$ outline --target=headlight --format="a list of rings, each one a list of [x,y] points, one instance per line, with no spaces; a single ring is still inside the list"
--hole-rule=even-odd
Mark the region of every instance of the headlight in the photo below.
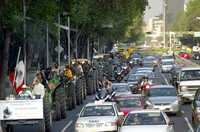
[[[84,128],[84,124],[82,123],[76,123],[75,126],[77,128]]]
[[[197,113],[200,113],[200,107],[197,107],[196,109]]]
[[[134,62],[132,61],[128,62],[132,64]]]
[[[175,105],[179,104],[179,101],[177,100],[175,101],[171,104]]]
[[[153,108],[153,104],[149,101],[146,101],[147,107],[148,108]]]
[[[181,86],[181,91],[187,91],[187,87],[185,86]]]

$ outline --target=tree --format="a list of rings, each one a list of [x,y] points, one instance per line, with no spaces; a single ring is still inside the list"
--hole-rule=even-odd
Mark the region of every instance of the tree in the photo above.
[[[18,0],[1,0],[0,3],[0,32],[3,36],[3,40],[1,44],[2,48],[1,47],[0,62],[1,66],[0,67],[0,97],[4,97],[5,95],[5,89],[3,86],[8,70],[8,69],[9,47],[12,42],[12,36],[16,29],[20,27],[22,27],[23,21],[24,23],[23,10],[23,2]],[[44,20],[49,23],[53,22],[55,16],[57,12],[58,7],[57,3],[53,0],[41,0],[43,1],[37,0],[25,0],[26,2],[27,16],[34,20]]]
[[[187,8],[185,12],[183,11],[179,13],[178,14],[175,22],[172,27],[172,30],[175,31],[199,31],[200,29],[200,20],[199,20],[196,18],[200,16],[200,1],[198,0],[193,0],[188,3]]]

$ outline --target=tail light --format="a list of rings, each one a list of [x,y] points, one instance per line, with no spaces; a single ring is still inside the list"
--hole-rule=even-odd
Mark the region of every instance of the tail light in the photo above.
[[[148,83],[145,87],[145,89],[149,89],[150,87],[150,85]]]

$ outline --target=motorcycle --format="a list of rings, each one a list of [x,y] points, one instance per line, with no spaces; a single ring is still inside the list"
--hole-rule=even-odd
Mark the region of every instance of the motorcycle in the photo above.
[[[112,100],[116,93],[113,91],[110,93],[104,88],[100,89],[98,89],[97,94],[95,96],[95,100],[98,101],[114,101]]]

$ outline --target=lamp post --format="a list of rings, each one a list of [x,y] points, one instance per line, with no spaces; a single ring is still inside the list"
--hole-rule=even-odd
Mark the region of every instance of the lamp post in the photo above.
[[[26,55],[27,57],[26,50],[26,2],[27,1],[23,0],[23,16],[24,20],[23,25],[23,30],[24,30],[23,34],[24,44],[23,42],[24,48],[23,47],[24,53],[24,60],[25,68],[24,81],[26,85],[27,76],[26,63],[27,63],[26,58],[27,58]]]
[[[163,38],[164,46],[162,47],[166,48],[166,7],[167,5],[166,0],[163,0]]]

